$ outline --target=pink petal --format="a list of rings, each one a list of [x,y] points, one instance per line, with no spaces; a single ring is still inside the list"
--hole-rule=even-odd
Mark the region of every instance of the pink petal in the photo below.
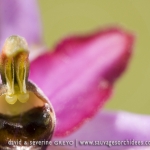
[[[41,43],[41,28],[37,5],[36,6],[37,1],[35,0],[11,0],[0,0],[0,48],[1,48],[3,44],[5,39],[11,35],[16,34],[22,36],[26,39],[30,46],[32,44],[37,44]]]
[[[111,30],[100,31],[88,36],[76,36],[66,39],[58,45],[53,53],[47,53],[41,56],[31,63],[31,72],[30,77],[44,92],[48,96],[52,103],[54,107],[56,114],[57,121],[55,133],[55,136],[60,136],[65,135],[70,133],[76,129],[88,118],[93,116],[97,111],[105,102],[111,94],[113,84],[116,79],[122,72],[126,66],[131,53],[131,49],[133,41],[133,37],[129,34],[121,30],[117,29],[109,29]]]
[[[65,138],[56,138],[52,140],[55,141],[74,141],[75,143],[75,138],[77,141],[76,148],[74,143],[72,146],[54,146],[54,144],[53,144],[53,150],[64,150],[62,149],[71,150],[84,150],[88,149],[93,150],[140,150],[146,150],[150,149],[150,144],[149,147],[144,145],[144,141],[145,142],[150,140],[150,116],[133,114],[125,112],[108,112],[102,111],[104,112],[99,113],[91,120],[85,124],[78,130],[76,132]],[[81,141],[124,141],[127,140],[142,141],[143,145],[139,146],[110,146],[112,147],[104,146],[82,146],[78,143]],[[51,146],[46,150],[49,150],[52,146]]]

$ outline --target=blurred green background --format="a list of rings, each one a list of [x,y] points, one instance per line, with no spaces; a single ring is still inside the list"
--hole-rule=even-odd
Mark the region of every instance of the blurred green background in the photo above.
[[[100,27],[119,25],[128,30],[134,32],[136,36],[136,40],[134,48],[134,54],[130,62],[130,64],[124,75],[119,79],[115,86],[114,94],[112,98],[107,103],[105,106],[106,109],[117,110],[123,110],[138,113],[145,113],[150,114],[150,51],[150,0],[123,0],[125,1],[117,0],[60,0],[47,0],[49,1],[38,0],[41,13],[41,17],[43,22],[44,41],[45,39],[46,44],[52,48],[57,42],[65,36],[70,34],[77,33],[84,33],[95,30]]]

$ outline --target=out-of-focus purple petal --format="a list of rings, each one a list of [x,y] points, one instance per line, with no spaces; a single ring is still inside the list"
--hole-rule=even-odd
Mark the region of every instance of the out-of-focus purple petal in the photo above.
[[[15,34],[22,36],[26,39],[29,44],[29,45],[34,44],[40,44],[41,40],[41,27],[40,20],[36,3],[38,1],[34,0],[23,0],[25,1],[19,0],[11,0],[13,1],[7,0],[0,0],[0,48],[2,48],[2,44],[3,44],[5,39],[11,35],[17,35]]]
[[[131,49],[133,42],[133,37],[129,34],[118,29],[109,29],[111,30],[99,31],[92,35],[86,36],[76,36],[66,39],[59,44],[56,49],[53,53],[47,53],[41,56],[31,63],[30,71],[30,77],[44,92],[48,96],[52,103],[54,107],[56,114],[57,121],[55,133],[55,136],[61,136],[70,133],[79,127],[83,122],[86,119],[93,116],[109,97],[111,93],[113,84],[116,79],[122,72],[125,68],[131,53]]]
[[[140,150],[146,150],[150,149],[150,145],[148,146],[148,145],[144,148],[146,142],[147,145],[149,140],[149,145],[150,143],[150,116],[133,114],[125,112],[108,112],[104,111],[100,113],[99,113],[92,119],[81,127],[81,128],[74,133],[67,137],[63,138],[56,138],[52,140],[57,141],[72,141],[74,142],[73,146],[63,146],[57,147],[59,146],[53,146],[53,150],[63,150],[64,147],[67,150],[84,150],[88,149],[93,150]],[[101,146],[97,144],[97,146],[93,146],[87,145],[88,146],[83,145],[82,146],[80,142],[85,141],[121,141],[119,142],[128,140],[130,144],[130,141],[134,140],[134,144],[136,140],[137,141],[142,141],[141,144],[143,141],[143,145],[140,144],[139,146],[135,147],[135,145],[131,146],[129,145],[121,146]],[[76,141],[76,148],[75,145],[75,139]],[[128,142],[124,143],[127,144]]]

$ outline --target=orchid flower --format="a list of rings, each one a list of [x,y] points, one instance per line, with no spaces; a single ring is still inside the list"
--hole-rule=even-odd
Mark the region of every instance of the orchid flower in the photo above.
[[[105,103],[111,96],[114,86],[115,81],[117,80],[127,67],[132,51],[134,38],[132,34],[120,28],[112,28],[100,30],[87,35],[72,36],[64,39],[55,47],[53,52],[44,50],[44,45],[42,39],[41,25],[39,17],[37,5],[35,0],[30,1],[30,0],[23,1],[15,0],[11,1],[7,0],[0,0],[0,45],[1,49],[6,38],[12,35],[18,35],[24,37],[27,41],[29,45],[29,49],[32,57],[30,57],[30,72],[29,79],[38,85],[52,104],[56,115],[56,125],[53,137],[53,141],[74,141],[73,145],[61,144],[63,143],[48,146],[47,149],[59,150],[88,149],[98,149],[106,150],[104,149],[121,150],[147,150],[149,147],[144,142],[150,140],[150,118],[149,116],[134,114],[127,112],[114,112],[102,110],[102,108]],[[125,140],[144,141],[142,146],[134,145],[115,145],[93,146],[95,145],[82,145],[81,141],[123,141]]]

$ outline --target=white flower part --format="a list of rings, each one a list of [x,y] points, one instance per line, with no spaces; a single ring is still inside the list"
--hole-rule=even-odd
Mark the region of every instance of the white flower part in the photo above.
[[[31,61],[35,60],[37,57],[45,53],[45,51],[46,53],[48,48],[46,46],[42,45],[33,45],[29,47],[30,52],[29,59]]]
[[[4,49],[6,49],[5,53],[8,57],[12,57],[16,55],[16,53],[17,55],[19,51],[28,51],[28,45],[26,41],[23,37],[12,35],[14,36],[10,36],[10,37],[6,39],[4,46]]]

